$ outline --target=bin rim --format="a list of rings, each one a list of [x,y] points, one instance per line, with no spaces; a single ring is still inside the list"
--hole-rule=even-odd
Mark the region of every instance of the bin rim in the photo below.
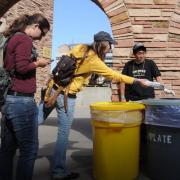
[[[93,120],[91,121],[91,125],[95,127],[106,128],[128,128],[138,126],[142,125],[141,124],[141,122],[129,123],[120,123],[108,122]]]
[[[157,106],[157,105],[161,106],[168,105],[180,105],[180,98],[163,98],[159,99],[151,99],[143,100],[142,103],[146,105],[152,105],[153,107],[153,105]]]
[[[124,110],[122,111],[126,110],[124,111],[128,110],[126,111],[131,110],[140,110],[145,109],[145,107],[142,103],[132,102],[97,102],[90,105],[91,110],[96,110],[111,111],[119,111]]]

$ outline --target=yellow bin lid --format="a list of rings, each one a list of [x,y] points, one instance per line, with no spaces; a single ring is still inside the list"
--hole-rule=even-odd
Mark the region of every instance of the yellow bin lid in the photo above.
[[[96,110],[111,111],[126,110],[138,110],[145,109],[145,106],[143,104],[135,102],[97,102],[90,105],[91,110]]]

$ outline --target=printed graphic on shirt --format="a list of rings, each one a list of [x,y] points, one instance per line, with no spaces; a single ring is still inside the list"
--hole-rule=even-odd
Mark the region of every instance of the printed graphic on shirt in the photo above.
[[[146,70],[144,69],[136,69],[138,70],[134,70],[132,71],[133,77],[137,78],[144,77],[145,77]]]

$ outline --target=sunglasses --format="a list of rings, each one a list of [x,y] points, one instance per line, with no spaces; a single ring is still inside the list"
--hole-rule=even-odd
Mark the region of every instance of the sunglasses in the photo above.
[[[40,25],[38,26],[41,31],[41,35],[43,38],[46,34],[43,30],[43,29]]]

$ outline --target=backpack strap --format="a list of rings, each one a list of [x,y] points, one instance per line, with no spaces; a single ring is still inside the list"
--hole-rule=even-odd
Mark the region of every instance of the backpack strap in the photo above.
[[[56,91],[55,91],[53,95],[51,95],[52,90],[53,86],[55,83],[53,79],[51,79],[51,80],[48,84],[47,90],[46,90],[45,94],[44,101],[48,108],[49,107],[50,107],[54,105],[58,96],[63,89],[62,85],[61,87],[60,85]]]
[[[65,89],[64,96],[64,108],[66,113],[67,113],[68,107],[67,98],[68,100],[68,95],[70,87],[70,83]]]
[[[6,41],[7,37],[6,39],[5,37],[1,32],[0,35],[0,67],[3,67],[3,64],[4,60],[3,62],[4,53],[3,55],[4,51],[4,45]]]
[[[77,58],[75,57],[77,60],[80,59],[81,60],[77,67],[75,72],[77,72],[77,71],[83,63],[84,61],[88,56],[88,54],[89,50],[87,50],[84,54],[82,58]],[[77,74],[73,76],[75,77],[79,76],[86,73],[80,73],[82,74]]]

